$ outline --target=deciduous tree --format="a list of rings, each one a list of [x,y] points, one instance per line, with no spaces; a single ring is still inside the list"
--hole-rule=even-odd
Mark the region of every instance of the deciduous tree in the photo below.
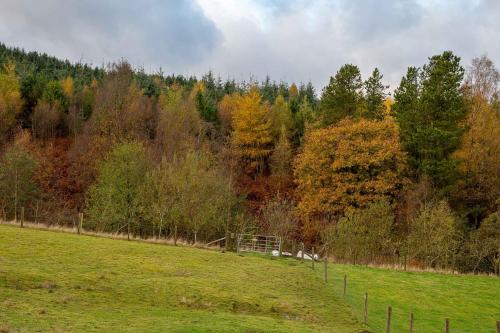
[[[20,207],[27,207],[29,203],[35,199],[38,191],[33,179],[34,173],[37,167],[37,162],[26,149],[20,146],[15,145],[6,151],[0,164],[0,206],[8,216],[12,216],[17,220],[19,213]]]
[[[364,207],[371,202],[393,197],[397,194],[404,181],[403,174],[405,166],[405,158],[400,146],[398,127],[392,119],[388,118],[382,121],[344,119],[336,125],[321,129],[312,131],[307,135],[302,152],[296,157],[294,174],[300,201],[298,206],[304,218],[309,219],[325,219],[332,221],[339,217],[350,207],[358,208]]]
[[[272,146],[271,123],[269,119],[269,111],[266,105],[261,103],[261,97],[257,89],[254,87],[240,98],[236,111],[233,116],[233,125],[234,131],[232,137],[232,144],[236,152],[250,172],[254,173],[258,173],[264,169],[267,160],[272,151]]]
[[[13,63],[7,62],[0,73],[0,141],[1,139],[0,148],[6,135],[13,129],[16,123],[16,118],[20,112],[23,104],[20,91],[20,83],[15,72],[15,67]]]

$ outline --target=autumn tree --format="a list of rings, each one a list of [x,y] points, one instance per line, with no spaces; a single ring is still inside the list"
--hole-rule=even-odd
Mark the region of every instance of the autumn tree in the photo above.
[[[200,238],[207,241],[216,236],[224,235],[227,231],[237,200],[230,181],[219,175],[217,169],[213,164],[213,159],[204,153],[191,151],[184,156],[170,161],[164,160],[153,170],[147,176],[138,197],[146,217],[152,221],[158,231],[158,235],[162,235],[162,229],[177,241],[179,234],[191,239],[196,243]]]
[[[432,203],[423,207],[419,215],[411,222],[408,239],[408,245],[410,258],[416,260],[427,267],[434,267],[445,268],[453,266],[455,259],[455,254],[458,248],[460,236],[457,227],[457,218],[446,201],[441,201],[436,203]]]
[[[405,165],[405,158],[400,146],[398,127],[390,117],[382,121],[344,119],[336,125],[312,131],[307,135],[302,152],[298,155],[294,163],[295,167],[294,173],[296,182],[298,186],[297,191],[301,198],[298,207],[303,217],[307,219],[325,219],[331,222],[343,214],[348,207],[360,208],[365,207],[368,203],[385,199],[390,199],[397,194],[404,180],[402,175]]]
[[[278,186],[278,188],[282,188],[285,184],[289,183],[291,176],[291,166],[293,155],[292,149],[289,140],[287,136],[287,132],[284,124],[282,127],[281,134],[273,152],[270,158],[270,164],[272,175],[275,181]]]
[[[126,232],[129,239],[133,228],[137,229],[136,223],[139,212],[137,202],[140,187],[146,173],[147,163],[143,146],[139,143],[125,143],[116,145],[99,167],[99,173],[95,184],[93,184],[88,193],[87,212],[90,224],[99,231],[114,232]]]
[[[499,98],[498,93],[498,86],[500,82],[500,73],[496,68],[492,60],[485,55],[473,59],[470,66],[467,69],[466,78],[465,82],[471,96],[481,96],[488,102],[494,102]]]
[[[477,271],[492,272],[498,271],[500,263],[500,212],[498,211],[491,214],[482,221],[481,225],[478,229],[471,231],[469,237],[466,242],[464,247],[466,254],[466,262],[461,263],[460,269],[463,271],[470,270],[476,273]]]
[[[193,149],[199,148],[203,140],[203,136],[205,128],[198,112],[196,108],[195,95],[186,93],[184,89],[178,86],[173,86],[165,92],[161,94],[158,102],[159,108],[159,115],[156,130],[156,145],[158,149],[158,156],[163,156],[170,160],[176,155],[181,155]]]
[[[321,118],[323,126],[328,126],[336,123],[345,117],[353,117],[358,116],[363,107],[363,84],[360,71],[357,66],[350,64],[343,65],[335,76],[330,78],[329,84],[324,88],[320,106]]]
[[[235,92],[235,93],[224,95],[223,99],[219,102],[218,107],[218,117],[220,121],[222,133],[225,135],[229,135],[233,130],[232,123],[233,125],[233,116],[238,106],[239,100],[241,96],[239,93]]]
[[[283,96],[279,95],[275,100],[274,104],[270,108],[271,133],[275,142],[277,142],[280,137],[283,128],[284,128],[288,137],[290,137],[292,132],[293,125],[292,120],[292,116],[289,105],[285,100]]]
[[[392,208],[388,201],[384,200],[382,201],[369,203],[366,208],[356,209],[348,209],[345,215],[340,219],[336,225],[327,227],[322,234],[322,239],[336,258],[348,261],[355,264],[360,262],[369,263],[380,261],[393,256],[394,245],[392,239],[392,230],[394,222],[394,216],[392,212]]]
[[[6,151],[0,164],[0,207],[6,216],[13,216],[16,221],[19,215],[19,211],[21,207],[27,207],[29,203],[35,199],[38,191],[33,179],[37,166],[37,162],[26,149],[18,145],[14,145]]]
[[[61,113],[56,106],[51,106],[48,102],[40,101],[35,108],[31,118],[32,128],[34,138],[39,138],[43,140],[55,138],[57,133],[58,127],[61,121],[62,117]]]
[[[113,141],[142,140],[150,137],[154,131],[153,112],[153,107],[152,100],[148,97],[143,95],[142,91],[138,86],[134,79],[133,72],[128,63],[121,63],[114,65],[101,86],[96,91],[93,111],[90,120],[89,129],[92,135],[97,135],[106,137]]]
[[[312,105],[308,101],[308,100],[305,96],[302,101],[299,105],[297,112],[293,114],[294,130],[293,143],[295,147],[298,147],[302,142],[305,133],[307,128],[315,121],[315,114]]]
[[[500,193],[500,115],[483,97],[477,96],[470,102],[471,108],[466,121],[468,130],[464,135],[460,146],[453,156],[458,162],[458,169],[461,175],[456,185],[455,197],[464,203],[466,212],[474,222],[476,228],[481,218],[495,210]]]
[[[20,112],[23,103],[21,97],[19,80],[16,75],[15,71],[15,67],[13,63],[7,62],[0,73],[0,139],[2,143],[6,136],[14,127],[16,123],[16,118]]]
[[[455,203],[460,203],[459,207],[469,218],[475,229],[479,226],[480,220],[490,213],[496,210],[497,201],[500,196],[500,174],[497,170],[500,163],[500,114],[496,109],[496,98],[500,76],[492,61],[486,57],[472,59],[472,65],[468,67],[466,76],[465,91],[466,106],[468,112],[465,124],[466,131],[459,148],[452,156],[458,161],[458,168],[460,176],[456,184],[453,196]]]
[[[299,229],[298,218],[294,203],[289,199],[278,195],[267,201],[260,211],[260,216],[265,229],[268,234],[274,235],[282,238],[283,241],[290,240],[296,235]]]
[[[232,144],[247,169],[254,174],[262,171],[269,156],[272,151],[272,146],[271,123],[269,119],[268,107],[261,103],[261,97],[257,89],[254,87],[239,99],[238,107],[233,116],[233,125],[234,131],[232,137]]]
[[[459,145],[463,131],[462,123],[466,113],[464,98],[460,88],[464,74],[464,70],[460,63],[460,58],[449,51],[442,54],[431,57],[420,73],[417,68],[410,68],[395,93],[395,100],[394,109],[396,118],[400,126],[402,143],[409,156],[410,165],[419,173],[429,175],[440,189],[446,189],[456,178],[456,162],[451,155]]]
[[[388,88],[382,82],[383,76],[377,68],[375,68],[372,74],[364,83],[366,104],[366,111],[365,116],[370,119],[383,119],[385,112],[384,107],[384,101],[388,94],[384,91]]]

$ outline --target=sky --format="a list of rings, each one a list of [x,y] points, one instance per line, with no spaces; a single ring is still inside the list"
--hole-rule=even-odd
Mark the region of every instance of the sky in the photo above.
[[[99,66],[125,59],[135,67],[142,67],[148,72],[156,72],[161,68],[163,72],[198,76],[210,70],[224,78],[247,79],[253,77],[262,80],[268,75],[275,81],[302,82],[311,81],[319,92],[340,67],[348,62],[359,66],[365,79],[369,76],[374,67],[378,67],[384,76],[385,83],[395,88],[409,66],[420,66],[426,63],[428,57],[450,49],[460,56],[465,68],[473,58],[485,54],[500,67],[500,0],[166,0],[3,0],[0,15],[0,41],[8,45],[43,52],[75,62],[80,61]]]

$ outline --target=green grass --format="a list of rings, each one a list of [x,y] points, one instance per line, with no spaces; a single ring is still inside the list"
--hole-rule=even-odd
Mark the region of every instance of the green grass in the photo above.
[[[197,249],[102,238],[0,225],[0,328],[26,331],[121,332],[357,332],[363,327],[354,317],[348,305],[321,281],[322,277],[310,270],[308,264],[291,259],[275,259]]]
[[[391,304],[393,311],[393,333],[407,332],[410,311],[415,315],[414,333],[444,332],[444,318],[450,318],[452,332],[486,333],[495,331],[495,321],[500,319],[500,279],[496,277],[405,272],[348,265],[329,265],[329,285],[323,283],[323,264],[317,264],[315,273],[310,268],[310,262],[219,252],[190,248],[102,238],[0,225],[0,329],[54,332],[245,332],[358,332],[362,330],[363,295],[369,293],[369,331],[385,333],[386,307]],[[347,294],[344,300],[342,294],[344,273],[348,278]]]
[[[388,305],[392,307],[393,316],[392,323],[393,332],[409,332],[409,314],[414,313],[414,333],[423,333],[444,332],[444,319],[449,317],[451,333],[494,333],[496,320],[500,320],[500,278],[490,276],[455,275],[425,272],[405,272],[348,265],[331,265],[329,270],[330,278],[329,282],[335,290],[336,295],[343,295],[343,277],[347,274],[347,293],[346,300],[351,306],[356,317],[361,320],[363,316],[363,303],[364,293],[368,292],[368,324],[371,330],[377,332],[385,332],[387,311]]]

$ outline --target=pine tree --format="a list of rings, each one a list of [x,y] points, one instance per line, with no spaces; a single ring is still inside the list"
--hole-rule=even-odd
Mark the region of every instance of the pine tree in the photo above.
[[[383,85],[382,80],[383,76],[377,68],[375,68],[370,78],[364,82],[365,89],[366,107],[366,117],[370,119],[382,119],[384,116],[384,101],[387,95],[385,91],[387,88],[387,86]]]
[[[396,99],[394,107],[397,119],[401,128],[403,145],[409,154],[411,164],[419,174],[425,174],[431,177],[436,185],[443,189],[452,184],[456,175],[456,163],[450,156],[459,145],[463,129],[461,124],[466,114],[464,98],[460,88],[464,75],[464,70],[460,63],[460,59],[448,50],[442,54],[431,57],[429,63],[423,67],[420,78],[416,69],[410,68],[407,75],[402,81],[395,95]]]
[[[363,84],[359,68],[351,64],[347,64],[342,66],[335,76],[330,78],[330,83],[324,88],[320,106],[321,117],[322,125],[326,127],[337,122],[343,118],[349,116],[353,117],[358,115],[363,107],[363,91],[362,93]]]

